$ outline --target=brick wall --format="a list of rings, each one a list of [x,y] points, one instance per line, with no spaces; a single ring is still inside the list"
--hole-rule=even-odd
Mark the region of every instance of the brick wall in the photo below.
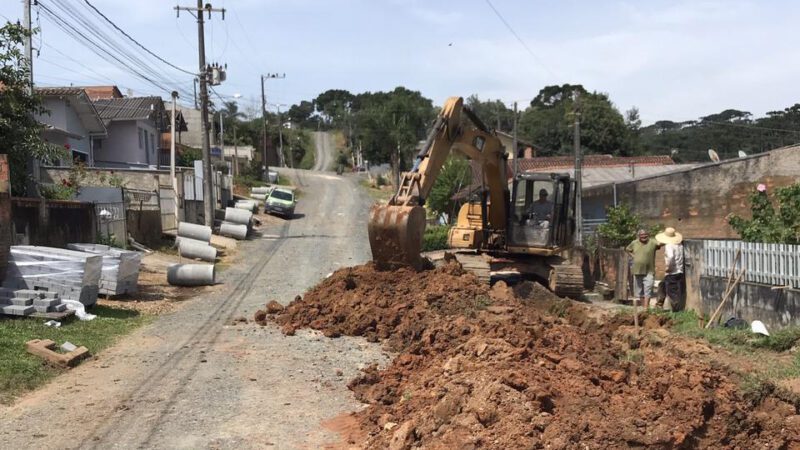
[[[10,187],[10,174],[6,154],[0,154],[0,282],[4,277],[8,262],[9,250],[11,243],[11,210]]]

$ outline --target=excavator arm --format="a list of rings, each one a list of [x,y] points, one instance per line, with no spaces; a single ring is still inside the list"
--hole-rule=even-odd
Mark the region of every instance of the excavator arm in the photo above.
[[[504,149],[493,131],[486,127],[472,111],[463,105],[463,97],[451,97],[446,102],[429,133],[424,145],[418,154],[411,170],[403,174],[398,190],[387,205],[374,205],[371,211],[368,229],[373,259],[379,267],[388,268],[403,266],[420,267],[422,262],[420,254],[426,219],[424,204],[450,152],[454,150],[473,160],[480,162],[483,168],[484,180],[488,188],[491,205],[487,225],[491,228],[504,228],[507,216],[506,182]]]

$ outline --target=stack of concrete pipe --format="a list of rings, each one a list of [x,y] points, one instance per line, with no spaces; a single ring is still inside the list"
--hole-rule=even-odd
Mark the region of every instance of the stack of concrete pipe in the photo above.
[[[235,208],[247,210],[253,212],[254,214],[258,212],[258,201],[254,200],[237,200],[234,206]]]
[[[167,279],[170,285],[185,286],[214,285],[215,274],[214,265],[217,255],[217,249],[210,245],[210,241],[212,232],[210,227],[184,222],[179,222],[176,242],[181,256],[188,258],[211,262],[213,264],[173,264],[167,268]]]
[[[253,213],[244,209],[227,207],[225,211],[225,218],[220,227],[220,234],[226,236],[234,238],[238,240],[245,240],[250,229]]]
[[[268,186],[262,187],[255,187],[251,188],[251,192],[250,196],[251,198],[260,202],[264,202],[271,192],[274,187]]]

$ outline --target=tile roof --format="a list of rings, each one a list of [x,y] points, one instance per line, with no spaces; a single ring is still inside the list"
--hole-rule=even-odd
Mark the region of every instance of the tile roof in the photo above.
[[[656,166],[671,165],[675,162],[667,155],[637,156],[631,157],[618,157],[610,155],[585,155],[583,161],[583,168],[607,167],[642,166]],[[574,167],[574,156],[555,156],[549,157],[519,158],[518,162],[520,171],[540,171],[570,169]]]
[[[144,120],[153,118],[156,111],[163,110],[163,103],[162,98],[155,96],[149,97],[133,97],[121,98],[101,99],[93,102],[103,121],[126,120]]]
[[[36,87],[35,92],[43,96],[75,96],[80,95],[85,93],[84,89],[80,87]]]

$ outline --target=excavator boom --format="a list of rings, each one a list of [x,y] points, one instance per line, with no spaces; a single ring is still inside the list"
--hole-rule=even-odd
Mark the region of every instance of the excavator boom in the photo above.
[[[462,97],[452,97],[447,100],[430,131],[423,147],[418,154],[411,170],[403,175],[397,191],[387,205],[376,205],[371,209],[368,230],[373,259],[379,268],[395,268],[401,266],[422,267],[421,254],[426,215],[424,204],[451,150],[456,150],[470,159],[481,161],[488,181],[492,207],[488,223],[499,228],[504,228],[506,217],[506,200],[504,192],[505,166],[502,147],[498,138],[464,105]]]

